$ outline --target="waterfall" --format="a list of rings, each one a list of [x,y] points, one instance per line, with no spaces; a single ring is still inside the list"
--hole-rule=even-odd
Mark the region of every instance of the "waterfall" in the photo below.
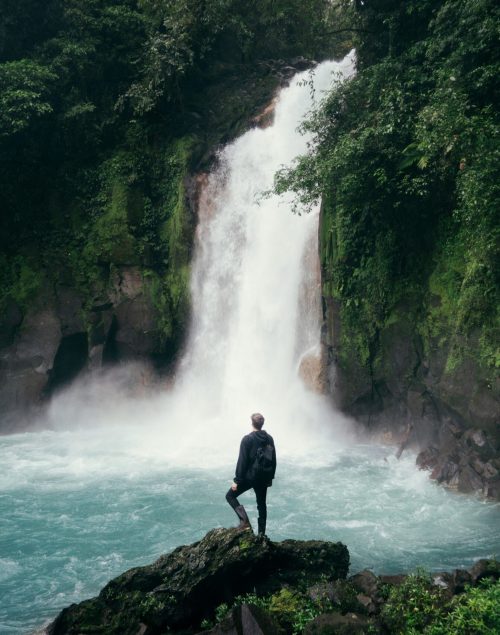
[[[398,461],[387,447],[348,442],[351,425],[332,409],[326,396],[313,389],[320,352],[320,288],[317,240],[318,210],[300,217],[291,213],[290,199],[271,197],[260,201],[260,194],[271,188],[275,171],[306,149],[308,140],[296,128],[313,101],[304,73],[280,93],[275,105],[274,125],[250,131],[221,151],[217,168],[206,179],[200,194],[199,217],[192,273],[193,321],[174,385],[159,391],[131,397],[127,389],[130,378],[126,366],[77,382],[54,398],[39,431],[1,437],[0,523],[3,551],[0,555],[0,632],[22,635],[73,602],[96,595],[109,579],[131,567],[145,564],[176,547],[200,539],[211,527],[233,525],[235,517],[223,498],[233,476],[240,438],[250,429],[249,415],[259,409],[266,417],[265,428],[275,437],[279,469],[269,499],[268,532],[274,541],[289,538],[340,540],[349,546],[353,571],[368,567],[384,573],[413,570],[418,564],[436,570],[472,565],[477,557],[490,557],[499,551],[500,507],[448,493],[415,468],[415,457],[408,452]],[[335,80],[335,73],[352,73],[353,60],[351,55],[341,63],[327,62],[314,69],[315,99]],[[252,519],[256,513],[251,494],[243,499]]]
[[[198,221],[192,276],[193,318],[186,352],[178,372],[175,390],[177,408],[190,410],[185,413],[231,432],[236,426],[240,435],[252,412],[261,411],[268,421],[270,430],[277,430],[302,451],[312,429],[339,422],[339,417],[330,410],[325,399],[314,393],[314,384],[321,383],[320,370],[320,282],[317,239],[318,229],[318,209],[303,215],[293,214],[291,196],[261,196],[271,189],[275,172],[306,150],[309,138],[297,129],[306,114],[333,83],[353,73],[354,57],[352,53],[340,62],[329,61],[295,77],[290,86],[282,90],[276,101],[273,122],[269,126],[250,130],[220,152],[217,167],[204,181],[199,198]],[[303,383],[304,374],[309,378],[309,387]]]
[[[220,151],[216,166],[209,175],[202,175],[191,282],[192,320],[183,356],[168,389],[132,399],[123,388],[127,386],[127,369],[119,368],[106,375],[77,382],[51,402],[43,427],[59,430],[95,430],[75,452],[97,459],[106,433],[113,436],[112,446],[120,458],[106,463],[105,469],[122,470],[132,455],[152,469],[154,463],[186,467],[230,465],[235,461],[240,438],[250,429],[250,414],[259,410],[266,418],[265,428],[275,437],[281,456],[298,457],[305,462],[311,452],[317,465],[321,454],[327,460],[352,434],[352,427],[332,406],[321,390],[321,298],[318,247],[318,207],[307,214],[292,214],[292,196],[262,196],[272,190],[275,172],[306,151],[309,138],[297,130],[302,120],[328,89],[354,71],[354,51],[341,62],[328,61],[298,75],[276,96],[272,125],[253,128]]]
[[[321,297],[318,248],[318,207],[307,214],[293,214],[291,196],[262,195],[272,190],[275,172],[306,151],[310,138],[298,131],[299,124],[329,88],[354,72],[354,51],[341,62],[328,61],[298,75],[276,96],[272,123],[265,128],[254,127],[220,151],[216,166],[209,175],[202,175],[191,282],[192,320],[182,359],[168,388],[142,397],[127,395],[127,368],[119,368],[96,378],[91,376],[74,384],[52,401],[41,427],[62,430],[95,430],[76,452],[97,458],[104,434],[113,435],[112,446],[122,458],[106,464],[106,469],[121,470],[132,455],[147,462],[150,470],[155,461],[185,467],[233,464],[241,438],[250,428],[250,414],[259,410],[266,418],[265,428],[275,437],[281,454],[305,459],[312,451],[317,462],[321,453],[328,459],[352,433],[351,425],[335,411],[321,391]]]

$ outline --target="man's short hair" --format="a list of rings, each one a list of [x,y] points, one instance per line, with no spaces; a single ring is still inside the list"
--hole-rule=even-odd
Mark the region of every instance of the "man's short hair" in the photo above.
[[[256,429],[260,430],[261,429],[263,425],[265,420],[262,414],[258,413],[255,413],[251,415],[252,426],[253,425]]]

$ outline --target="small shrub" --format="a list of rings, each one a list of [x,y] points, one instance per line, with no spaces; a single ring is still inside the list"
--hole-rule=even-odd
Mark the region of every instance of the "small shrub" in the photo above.
[[[445,617],[438,622],[429,626],[425,631],[426,635],[495,635],[500,633],[500,581],[483,580],[478,587],[467,589],[464,593],[454,597],[451,603],[451,610]]]
[[[36,268],[36,265],[23,256],[16,256],[10,260],[2,254],[0,254],[0,311],[8,298],[12,298],[24,309],[28,307],[42,284],[43,276],[42,272]]]
[[[454,597],[448,602],[445,593],[439,588],[433,585],[428,575],[421,571],[407,577],[403,584],[388,591],[387,601],[382,610],[381,615],[383,622],[391,634],[412,635],[419,633],[426,635],[495,635],[500,632],[500,581],[485,580],[477,587],[468,589],[463,593]]]
[[[225,603],[223,603],[217,607],[215,613],[215,619],[216,623],[218,623],[222,621],[227,615],[230,609],[229,605]]]
[[[381,613],[382,620],[391,633],[397,634],[416,633],[424,632],[426,627],[444,616],[445,595],[441,589],[433,585],[429,575],[420,570],[408,576],[402,584],[391,589],[389,593],[387,601],[383,607]]]
[[[262,607],[268,611],[285,631],[296,635],[302,632],[306,625],[316,617],[323,613],[333,611],[333,606],[328,598],[320,598],[313,600],[307,596],[295,590],[284,588],[278,592],[265,598],[261,598],[254,596],[244,596],[246,603]]]

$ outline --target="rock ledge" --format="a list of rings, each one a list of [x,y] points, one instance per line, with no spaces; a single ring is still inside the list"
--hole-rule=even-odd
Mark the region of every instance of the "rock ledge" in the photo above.
[[[113,580],[103,588],[99,596],[65,608],[47,629],[47,635],[73,635],[85,633],[95,633],[123,635],[151,635],[167,632],[197,633],[203,619],[213,617],[214,608],[223,603],[230,603],[236,596],[246,593],[268,594],[298,584],[310,585],[323,580],[345,579],[349,565],[349,553],[344,544],[320,541],[302,541],[288,540],[278,543],[256,537],[249,531],[240,532],[234,529],[213,529],[200,541],[192,545],[179,547],[169,554],[161,557],[152,565],[131,569]]]

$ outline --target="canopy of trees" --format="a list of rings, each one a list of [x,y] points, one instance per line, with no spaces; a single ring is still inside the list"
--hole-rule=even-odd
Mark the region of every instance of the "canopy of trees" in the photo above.
[[[184,116],[186,103],[199,95],[224,64],[254,63],[259,60],[300,54],[316,55],[324,48],[330,4],[327,0],[311,0],[305,4],[297,0],[257,0],[251,3],[235,0],[49,0],[4,0],[0,17],[0,188],[3,208],[1,232],[3,249],[11,249],[13,236],[25,242],[34,228],[50,230],[45,222],[55,205],[59,212],[71,201],[89,192],[89,179],[96,178],[92,171],[110,151],[127,144],[126,136],[137,134],[138,127],[149,138],[153,126],[162,125],[161,136],[180,136],[188,128]]]

